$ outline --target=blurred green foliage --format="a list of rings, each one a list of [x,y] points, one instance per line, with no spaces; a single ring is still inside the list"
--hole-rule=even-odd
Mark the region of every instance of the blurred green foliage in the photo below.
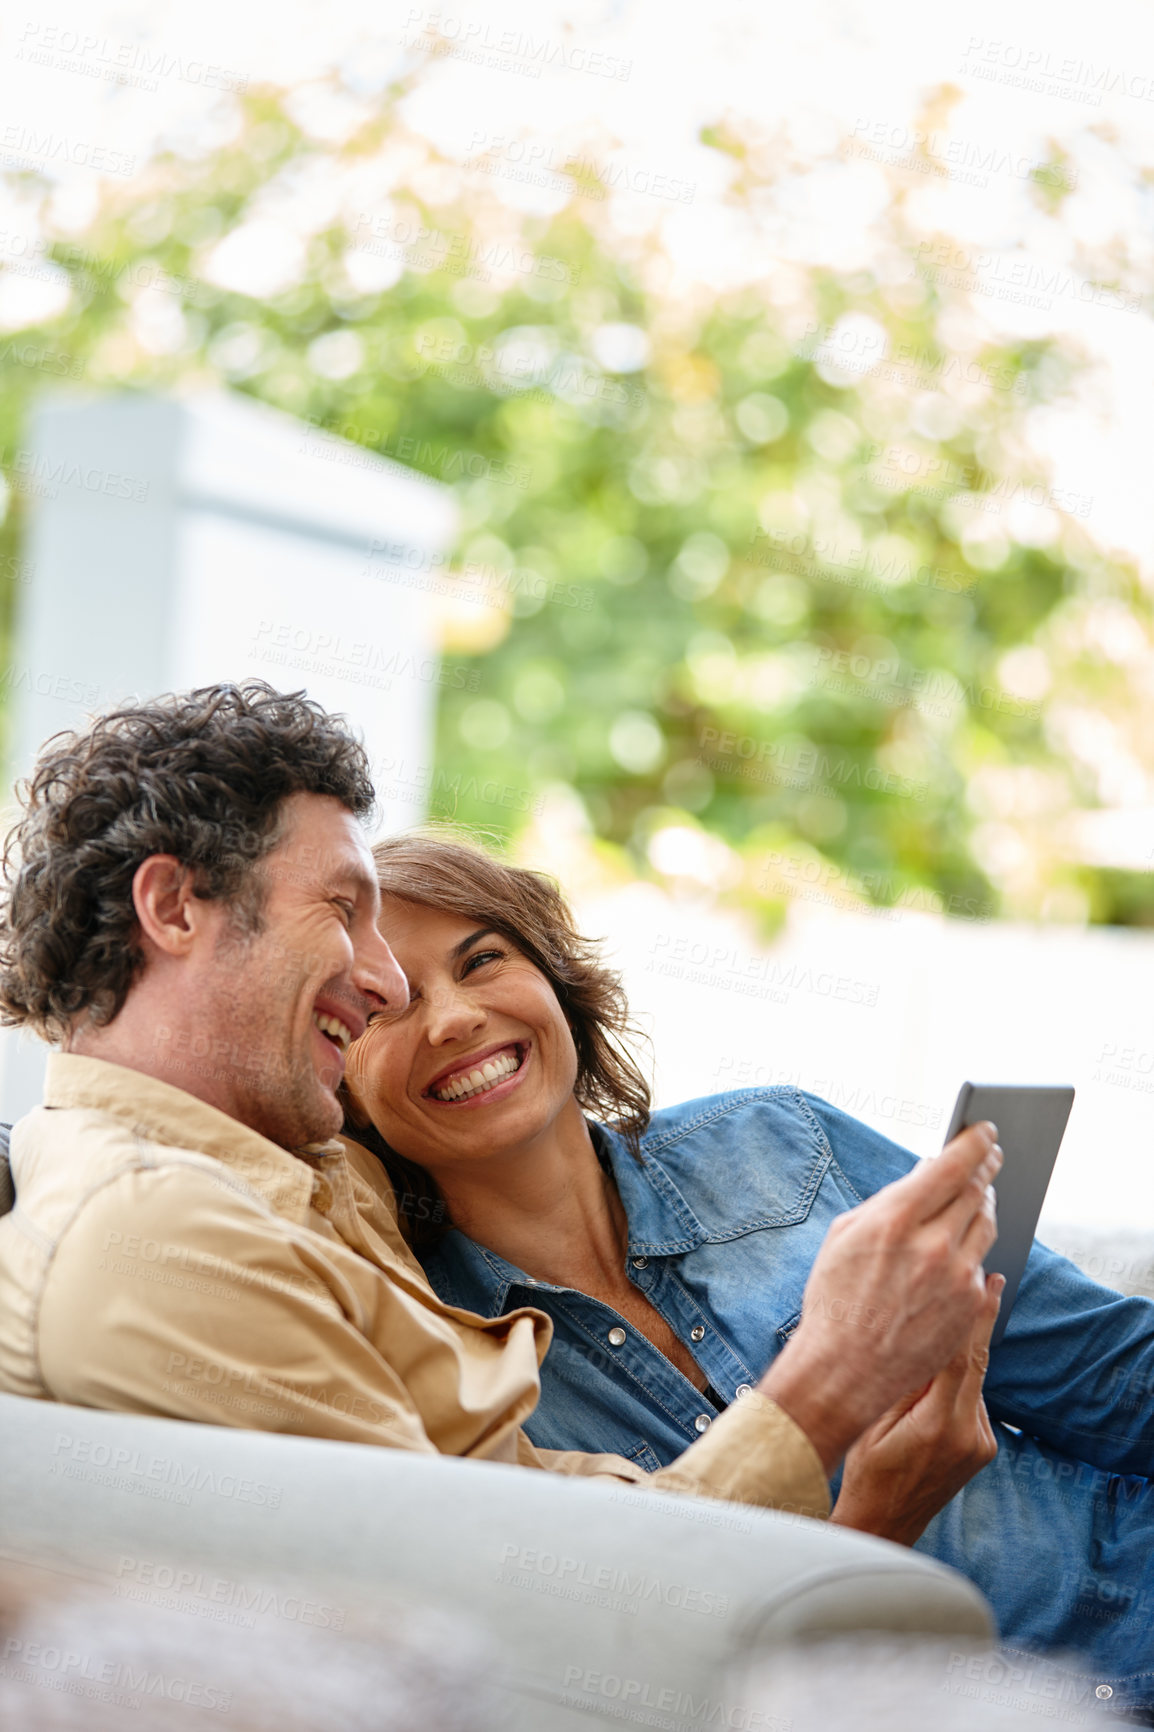
[[[495,778],[536,794],[558,783],[577,790],[598,836],[643,868],[676,877],[697,829],[725,842],[697,871],[769,916],[789,895],[933,907],[970,917],[996,913],[1150,923],[1154,906],[1147,879],[1088,866],[1064,828],[1070,811],[1111,803],[1085,716],[1104,715],[1141,757],[1148,725],[1133,669],[1149,651],[1150,604],[1133,571],[1098,554],[1083,528],[1088,501],[1054,491],[1026,454],[1026,417],[1067,390],[1077,360],[1052,343],[992,344],[934,239],[910,229],[900,186],[878,224],[876,266],[849,273],[765,257],[761,279],[716,295],[680,282],[652,225],[618,224],[596,161],[570,162],[552,215],[519,214],[499,196],[517,177],[505,155],[449,165],[404,123],[405,86],[393,87],[340,143],[308,134],[283,92],[246,96],[233,131],[213,148],[161,156],[127,187],[110,188],[82,231],[61,229],[48,190],[24,177],[49,243],[41,269],[67,275],[72,295],[60,314],[0,343],[0,434],[10,476],[34,395],[77,378],[90,390],[226,384],[303,418],[326,431],[410,464],[452,487],[461,505],[460,601],[446,608],[445,647],[480,670],[480,688],[442,691],[437,762],[464,787]],[[729,200],[755,224],[775,185],[730,129],[704,136],[736,163]],[[9,598],[20,589],[22,507],[17,488],[0,549]],[[487,828],[528,820],[464,796],[451,815]],[[265,289],[227,286],[240,242]]]

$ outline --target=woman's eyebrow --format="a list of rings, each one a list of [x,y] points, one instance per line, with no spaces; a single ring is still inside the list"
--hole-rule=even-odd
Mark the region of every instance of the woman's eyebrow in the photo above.
[[[466,953],[474,944],[491,935],[495,935],[495,928],[483,928],[474,932],[454,946],[449,953],[450,960],[456,961]]]

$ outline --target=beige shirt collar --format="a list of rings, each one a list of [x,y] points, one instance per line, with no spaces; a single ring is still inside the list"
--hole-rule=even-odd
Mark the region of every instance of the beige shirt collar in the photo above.
[[[321,1176],[307,1163],[237,1120],[182,1089],[141,1072],[108,1061],[67,1053],[53,1052],[48,1057],[43,1102],[46,1108],[84,1108],[107,1113],[131,1125],[138,1134],[162,1144],[192,1150],[219,1160],[260,1193],[277,1212],[301,1224],[306,1220],[314,1189]],[[344,1152],[339,1139],[304,1150],[310,1156]]]

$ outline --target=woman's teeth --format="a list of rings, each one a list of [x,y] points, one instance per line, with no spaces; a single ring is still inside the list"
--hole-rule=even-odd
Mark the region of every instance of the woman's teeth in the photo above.
[[[339,1045],[342,1052],[347,1050],[352,1041],[351,1031],[336,1017],[313,1010],[313,1021],[320,1030]]]
[[[521,1059],[516,1053],[506,1052],[497,1055],[469,1073],[453,1077],[450,1082],[430,1091],[436,1099],[443,1101],[455,1101],[489,1091],[506,1077],[520,1068]]]

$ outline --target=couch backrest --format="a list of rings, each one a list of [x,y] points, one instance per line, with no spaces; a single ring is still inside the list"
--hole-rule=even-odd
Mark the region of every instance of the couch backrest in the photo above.
[[[11,1124],[0,1124],[0,1217],[10,1211],[14,1203],[14,1196],[9,1159],[9,1145]]]

